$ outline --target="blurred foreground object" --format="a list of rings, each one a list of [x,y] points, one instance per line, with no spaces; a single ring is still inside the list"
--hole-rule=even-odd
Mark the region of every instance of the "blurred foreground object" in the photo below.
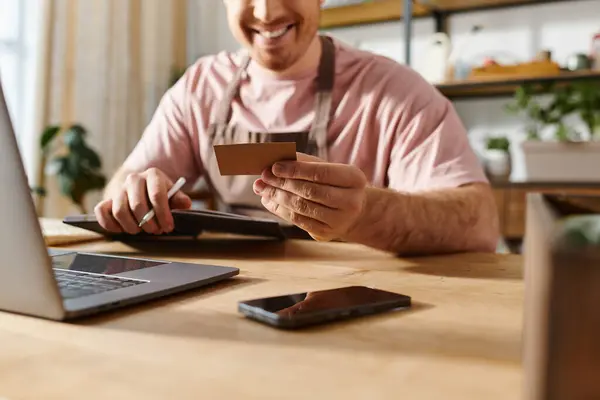
[[[561,400],[600,399],[600,274],[600,197],[586,196],[553,196],[534,193],[528,195],[524,266],[525,285],[524,344],[523,355],[525,378],[525,399],[531,400],[552,399]]]

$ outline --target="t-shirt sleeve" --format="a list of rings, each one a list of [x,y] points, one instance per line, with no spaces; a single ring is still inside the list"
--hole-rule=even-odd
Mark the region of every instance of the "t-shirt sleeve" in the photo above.
[[[128,170],[134,172],[141,172],[151,168],[158,168],[173,180],[183,177],[188,181],[187,185],[192,185],[202,174],[198,141],[199,139],[189,117],[190,102],[188,78],[189,71],[175,83],[163,96],[149,123],[145,129],[141,138],[125,161],[123,166]]]
[[[419,98],[414,101],[407,116],[403,117],[406,122],[400,125],[394,137],[390,157],[390,164],[388,172],[389,188],[401,191],[410,191],[457,187],[474,182],[488,182],[481,163],[470,145],[466,130],[452,104],[434,88],[425,83],[419,88]]]

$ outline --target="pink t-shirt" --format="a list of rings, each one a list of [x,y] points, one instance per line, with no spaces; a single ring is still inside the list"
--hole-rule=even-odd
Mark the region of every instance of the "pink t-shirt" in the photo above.
[[[335,85],[333,95],[333,115],[328,134],[328,158],[330,162],[352,164],[361,169],[373,186],[390,188],[401,191],[413,191],[457,186],[472,182],[487,182],[484,172],[468,141],[465,129],[450,102],[416,72],[390,59],[351,47],[334,39],[336,51]],[[142,171],[150,167],[158,167],[174,180],[181,175],[194,182],[203,175],[202,146],[206,146],[207,128],[215,119],[219,102],[241,59],[242,52],[223,52],[198,59],[165,95],[141,139],[124,164],[130,171]],[[314,82],[316,70],[294,78],[279,79],[269,75],[256,64],[251,62],[247,72],[250,79],[240,87],[240,96],[232,106],[231,122],[242,125],[250,131],[277,132],[310,130],[314,114]]]

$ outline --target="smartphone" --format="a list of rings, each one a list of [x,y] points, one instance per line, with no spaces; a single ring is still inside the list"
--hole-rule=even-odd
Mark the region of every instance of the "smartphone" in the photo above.
[[[294,329],[312,325],[320,324],[399,309],[409,308],[411,304],[411,297],[405,295],[362,286],[351,286],[319,291],[298,293],[243,301],[238,304],[238,311],[246,317],[269,325],[277,328]]]

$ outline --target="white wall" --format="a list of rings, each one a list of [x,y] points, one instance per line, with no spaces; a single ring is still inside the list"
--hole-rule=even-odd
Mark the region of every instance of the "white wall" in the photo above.
[[[539,51],[545,49],[551,50],[554,60],[562,64],[573,53],[589,51],[593,34],[600,32],[600,0],[573,1],[455,15],[450,20],[450,35],[453,40],[461,41],[473,25],[483,25],[484,30],[477,35],[463,53],[462,62],[478,63],[486,56],[497,56],[502,61],[528,61]],[[238,46],[228,29],[222,0],[189,0],[191,7],[190,20],[194,28],[191,32],[190,45],[191,57],[223,50],[236,50]],[[509,99],[478,99],[474,100],[459,100],[455,102],[456,108],[468,129],[472,144],[477,149],[481,148],[482,138],[489,134],[508,134],[517,141],[521,138],[521,124],[518,120],[505,114],[502,107]],[[388,56],[402,63],[404,56],[403,25],[400,21],[380,24],[336,29],[326,31],[338,38],[356,46]],[[414,20],[411,58],[413,67],[419,72],[426,64],[427,45],[434,28],[433,19]],[[522,174],[522,163],[517,146],[513,146],[514,169],[512,177],[518,179]]]

